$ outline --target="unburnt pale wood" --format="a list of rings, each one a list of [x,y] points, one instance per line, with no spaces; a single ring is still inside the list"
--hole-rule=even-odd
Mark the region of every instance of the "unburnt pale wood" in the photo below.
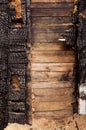
[[[33,70],[32,75],[32,81],[36,82],[37,80],[37,82],[40,81],[72,81],[73,79],[73,75],[72,77],[73,73],[71,71],[65,72],[34,72]]]
[[[37,62],[41,63],[45,63],[43,62],[50,63],[69,63],[67,62],[73,63],[75,60],[73,53],[73,52],[68,51],[70,52],[64,51],[66,52],[61,51],[53,52],[49,51],[51,52],[47,52],[43,53],[45,52],[39,52],[37,51],[33,52],[32,50],[33,55],[32,53],[32,60],[31,58],[32,62],[39,63]]]
[[[47,63],[49,64],[45,63],[32,63],[32,71],[41,72],[63,72],[61,71],[66,72],[72,72],[73,70],[73,68],[74,64],[72,63]]]
[[[53,81],[46,82],[42,81],[44,82],[32,82],[32,85],[33,89],[36,88],[40,89],[41,88],[45,89],[48,88],[54,88],[52,89],[57,88],[65,88],[63,89],[69,88],[73,88],[74,85],[73,82],[67,81],[57,81],[53,82]]]
[[[67,101],[65,102],[33,102],[33,106],[35,113],[37,111],[41,112],[39,111],[45,111],[48,112],[46,111],[60,110],[64,109],[68,107],[72,107],[71,103],[74,103],[72,102]]]
[[[67,31],[72,24],[71,21],[72,20],[71,16],[73,9],[73,0],[32,0],[31,3],[31,12],[32,28],[31,26],[32,33],[32,37],[31,42],[32,40],[31,55],[31,65],[32,93],[32,101],[33,119],[38,119],[42,118],[49,119],[64,119],[64,118],[72,115],[73,114],[73,110],[72,103],[76,100],[73,96],[74,89],[73,72],[74,63],[75,61],[75,57],[74,50],[69,48],[68,49],[64,42],[59,42],[58,40],[64,32],[66,29]]]
[[[39,112],[34,112],[34,117],[37,118],[43,117],[44,118],[55,119],[59,120],[57,119],[63,119],[65,117],[63,116],[68,117],[70,114],[70,116],[73,115],[72,111],[73,111],[71,107],[67,107],[69,108],[62,110],[64,109],[60,110],[58,110],[43,112],[45,111]]]
[[[34,51],[65,51],[72,50],[73,52],[73,50],[69,48],[69,50],[65,44],[65,42],[58,42],[56,43],[33,43],[31,50]]]
[[[32,89],[32,93],[36,96],[37,94],[39,97],[46,96],[54,95],[58,95],[58,97],[60,97],[64,96],[62,97],[71,95],[72,97],[73,93],[73,88],[72,87],[70,88],[65,88],[67,89],[61,88],[41,88],[43,89],[40,88],[36,89]],[[60,100],[59,98],[58,100]],[[65,91],[64,92],[64,90],[65,90]],[[61,100],[61,102],[62,102],[62,101]]]

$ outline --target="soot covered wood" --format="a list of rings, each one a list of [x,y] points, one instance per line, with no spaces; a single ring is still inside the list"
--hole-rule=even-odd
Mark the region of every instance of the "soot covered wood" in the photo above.
[[[27,14],[26,12],[30,11],[26,8],[27,1],[21,0],[20,0],[21,4],[21,13],[20,11],[21,17],[17,17],[16,14],[15,10],[15,6],[14,6],[10,4],[9,6],[9,0],[1,0],[0,3],[0,114],[0,130],[3,130],[9,122],[10,123],[19,123],[23,124],[28,123],[28,112],[29,106],[27,102],[26,101],[28,95],[27,93],[27,89],[26,84],[28,79],[29,81],[31,77],[27,78],[27,72],[26,74],[27,66],[27,59],[26,50],[28,38],[27,37]],[[28,16],[28,22],[29,20],[29,14]],[[13,19],[13,15],[14,17],[16,19]],[[13,13],[12,11],[13,8]]]
[[[72,19],[73,26],[71,27],[69,31],[65,32],[64,35],[66,40],[66,44],[71,47],[74,47],[75,48],[76,56],[75,67],[74,71],[75,75],[75,91],[76,97],[79,97],[80,98],[79,105],[80,105],[79,108],[80,109],[79,112],[81,114],[86,114],[86,108],[85,104],[86,100],[86,15],[84,15],[86,11],[86,1],[84,0],[76,0],[75,3],[74,11]],[[79,91],[78,88],[78,84],[79,86]]]

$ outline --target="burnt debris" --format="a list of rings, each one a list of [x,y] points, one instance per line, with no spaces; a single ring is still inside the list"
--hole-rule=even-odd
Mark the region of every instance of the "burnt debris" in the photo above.
[[[29,20],[29,16],[30,14],[29,12],[28,19],[27,21],[27,13],[25,13],[30,11],[26,8],[27,1],[21,0],[20,0],[21,4],[21,17],[17,17],[16,13],[16,9],[15,6],[11,5],[9,0],[0,0],[0,130],[3,130],[9,122],[10,123],[18,123],[23,124],[28,123],[28,114],[29,106],[27,102],[27,96],[28,98],[27,89],[27,79],[31,79],[29,78],[27,78],[27,63],[28,63],[26,51],[27,47],[28,37],[27,38],[28,32],[27,26]],[[15,0],[15,5],[17,1]]]

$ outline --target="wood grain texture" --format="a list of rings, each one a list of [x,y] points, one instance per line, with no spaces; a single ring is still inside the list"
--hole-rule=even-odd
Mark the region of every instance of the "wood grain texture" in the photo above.
[[[70,116],[73,115],[72,110],[72,108],[70,107],[66,108],[68,109],[57,110],[45,112],[41,111],[43,112],[34,112],[34,118],[41,118],[42,117],[48,119],[48,118],[51,119],[63,119],[65,117],[63,116],[68,117],[70,114]]]
[[[35,26],[33,25],[38,26],[47,26],[45,25],[50,26],[55,26],[60,24],[60,28],[62,25],[62,24],[66,24],[71,23],[72,18],[70,16],[66,16],[60,17],[62,16],[52,17],[46,17],[48,16],[44,17],[40,16],[40,17],[33,16],[32,19],[32,25]],[[63,27],[64,27],[64,26],[63,25]]]
[[[72,107],[71,102],[67,101],[68,102],[34,102],[33,105],[32,105],[36,113],[38,110],[39,112],[42,111],[48,111],[59,110],[64,109],[68,107]]]
[[[75,51],[71,48],[68,48],[65,43],[67,42],[58,42],[56,43],[33,43],[32,48],[31,46],[31,51],[52,51],[50,52],[55,51],[69,51],[67,50]]]
[[[74,85],[73,82],[67,81],[60,81],[52,82],[54,81],[46,82],[42,81],[44,82],[32,82],[32,86],[33,90],[34,88],[38,89],[43,88],[43,89],[52,88],[52,89],[57,88],[65,88],[63,89],[69,88],[73,88]]]
[[[72,14],[73,9],[70,8],[69,11],[68,11],[63,8],[64,9],[60,9],[56,8],[58,9],[40,9],[42,10],[38,9],[34,9],[32,10],[31,8],[31,15],[34,16],[49,16],[47,17],[51,16],[49,17],[54,16],[71,16]]]
[[[73,88],[66,88],[64,92],[64,88],[47,88],[43,89],[42,87],[42,89],[38,88],[39,89],[32,89],[32,93],[36,96],[42,97],[43,96],[58,95],[56,96],[60,97],[64,96],[62,97],[67,96],[72,96],[73,94],[73,90],[74,92]]]
[[[73,70],[73,68],[74,64],[72,63],[47,63],[49,64],[45,63],[32,63],[32,71],[43,72],[63,72],[61,71],[66,72],[72,72]]]
[[[73,8],[73,2],[45,2],[47,3],[40,1],[42,2],[36,3],[38,2],[31,3],[31,7],[32,9],[36,8],[36,9],[40,8],[39,9],[43,8],[41,9],[47,9],[45,8],[49,9],[48,8],[54,9],[52,8],[61,9],[65,8],[66,9]]]
[[[69,63],[67,62],[73,63],[75,61],[74,54],[73,52],[69,51],[58,51],[46,52],[40,51],[42,52],[35,51],[33,52],[32,53],[32,59],[31,57],[32,62],[37,63],[37,62],[42,63],[46,62],[47,63],[58,63],[56,62],[61,63]]]
[[[43,1],[37,0],[32,0],[31,3],[31,8],[32,28],[31,26],[32,33],[32,37],[31,42],[32,40],[31,55],[31,65],[32,93],[32,101],[33,115],[33,119],[38,118],[38,119],[43,118],[59,119],[67,117],[73,114],[73,110],[72,105],[75,101],[75,99],[73,95],[74,89],[73,74],[73,70],[75,59],[75,57],[74,50],[69,48],[68,49],[64,42],[59,42],[58,40],[64,32],[64,31],[69,29],[72,24],[71,22],[72,20],[71,16],[73,9],[73,0],[41,0]]]
[[[31,0],[31,2],[73,2],[73,0]]]
[[[47,81],[50,82],[51,80],[54,81],[72,81],[73,79],[73,72],[70,71],[66,72],[34,72],[33,70],[32,75],[32,81],[34,82],[38,81],[36,82],[41,81],[45,81],[43,82]]]
[[[70,27],[66,26],[33,26],[32,28],[32,32],[33,34],[38,33],[63,33],[65,29],[66,30],[69,30]]]

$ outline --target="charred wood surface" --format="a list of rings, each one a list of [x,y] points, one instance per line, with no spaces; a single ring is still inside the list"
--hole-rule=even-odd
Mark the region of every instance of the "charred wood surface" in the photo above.
[[[0,130],[3,130],[9,122],[10,123],[18,123],[23,124],[28,123],[28,114],[29,106],[26,101],[28,96],[27,90],[27,86],[26,85],[28,80],[27,71],[26,73],[27,67],[27,56],[26,52],[28,39],[27,34],[28,36],[27,29],[27,9],[25,8],[27,3],[28,2],[22,1],[21,0],[21,10],[19,10],[22,15],[21,18],[17,18],[18,14],[18,10],[17,8],[18,6],[19,8],[20,4],[16,3],[17,1],[15,0],[15,4],[17,4],[15,6],[10,3],[10,1],[5,0],[1,0],[0,3],[0,114]],[[29,14],[28,16],[28,22],[29,20]]]

